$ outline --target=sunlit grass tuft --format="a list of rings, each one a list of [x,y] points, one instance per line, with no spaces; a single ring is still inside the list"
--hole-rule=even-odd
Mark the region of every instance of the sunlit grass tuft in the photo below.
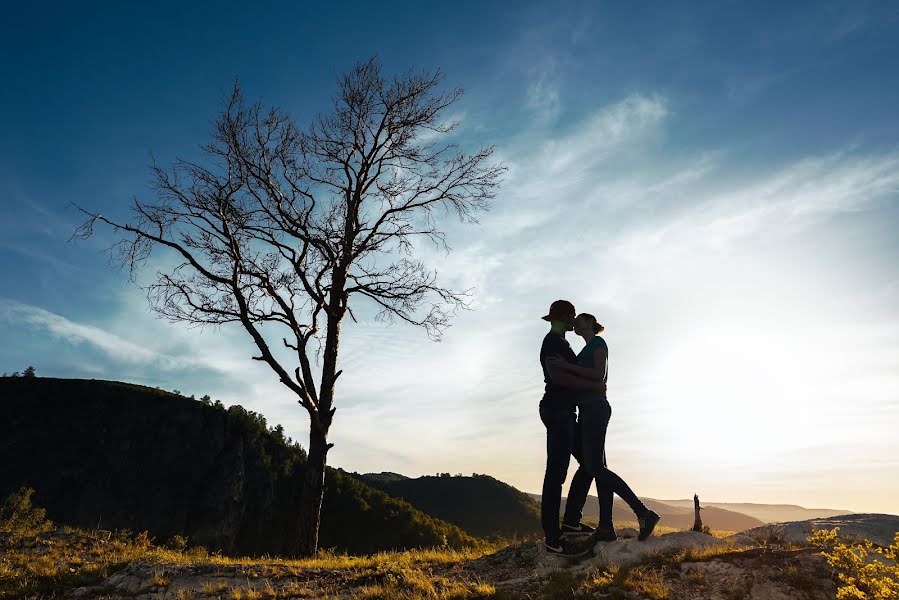
[[[378,583],[364,586],[356,597],[364,599],[412,600],[427,599],[452,600],[471,598],[480,598],[493,595],[496,589],[491,585],[475,582],[458,581],[426,573],[420,569],[411,567],[394,570]]]
[[[631,567],[623,568],[616,566],[592,572],[587,577],[583,586],[584,591],[590,594],[606,594],[612,597],[629,597],[631,593],[637,593],[641,597],[653,600],[664,600],[669,597],[670,589],[664,578],[664,570],[644,565],[636,565]]]

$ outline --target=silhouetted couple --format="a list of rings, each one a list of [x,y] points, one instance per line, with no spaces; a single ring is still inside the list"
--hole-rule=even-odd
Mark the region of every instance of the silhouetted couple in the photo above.
[[[646,539],[659,521],[659,516],[643,504],[624,481],[607,467],[605,459],[605,440],[612,409],[605,394],[608,371],[608,346],[598,334],[604,330],[593,315],[583,313],[577,315],[574,307],[569,301],[559,300],[552,303],[549,313],[542,318],[551,323],[551,329],[544,339],[540,353],[540,360],[546,384],[544,397],[540,403],[540,416],[547,430],[547,461],[542,493],[542,510],[541,517],[547,551],[556,554],[575,556],[587,553],[590,547],[577,542],[587,536],[589,543],[616,540],[612,517],[613,495],[618,494],[636,514],[640,528],[638,539]],[[592,480],[596,482],[599,505],[599,522],[596,530],[581,522],[582,512]],[[561,527],[559,521],[562,487],[566,478],[571,455],[580,463],[571,483]],[[586,346],[576,356],[565,338],[566,331],[573,331],[584,339]]]

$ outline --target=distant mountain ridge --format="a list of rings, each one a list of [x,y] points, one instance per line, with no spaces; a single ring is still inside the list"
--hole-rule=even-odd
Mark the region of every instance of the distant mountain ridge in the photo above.
[[[723,531],[739,531],[765,524],[754,517],[737,512],[714,507],[703,509],[701,516],[703,523],[713,529]],[[691,505],[689,509],[668,505],[660,501],[649,498],[641,498],[645,505],[659,514],[663,526],[679,529],[688,529],[692,527],[694,522],[694,514],[691,500]],[[626,504],[616,497],[613,506],[613,518],[614,522],[636,521],[636,516]],[[590,495],[587,499],[583,511],[584,517],[598,519],[598,500],[596,496]],[[561,511],[565,510],[567,498],[562,497]],[[533,498],[540,499],[540,494],[530,494]]]
[[[849,515],[853,513],[836,509],[809,509],[796,505],[789,505],[746,503],[729,503],[705,502],[699,500],[702,508],[701,517],[704,525],[716,530],[737,532],[775,522],[798,521],[810,519]],[[692,528],[694,518],[693,500],[659,500],[651,498],[640,498],[644,503],[662,516],[662,525],[680,529]],[[613,520],[618,521],[635,521],[635,515],[625,503],[616,497],[613,507]],[[597,497],[590,495],[585,503],[584,516],[590,518],[598,518],[598,502]],[[540,494],[530,493],[531,497],[539,502]],[[563,511],[568,498],[562,497],[562,507]]]
[[[812,519],[821,519],[855,514],[851,511],[838,509],[818,508],[806,508],[798,505],[778,504],[746,503],[711,502],[701,502],[702,508],[713,507],[741,513],[755,518],[765,523],[796,521],[802,521]],[[693,500],[659,500],[664,504],[675,507],[688,507],[692,512]]]

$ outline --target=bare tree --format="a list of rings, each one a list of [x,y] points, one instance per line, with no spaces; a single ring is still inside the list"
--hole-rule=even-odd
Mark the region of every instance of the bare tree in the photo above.
[[[332,109],[302,131],[284,111],[246,102],[237,84],[214,124],[202,163],[179,160],[169,169],[151,164],[156,200],[150,203],[134,199],[132,220],[123,223],[78,206],[89,218],[74,235],[89,238],[98,222],[113,227],[119,238],[109,249],[114,260],[135,273],[156,248],[168,249],[181,259],[175,268],[157,272],[155,281],[146,287],[149,304],[164,319],[196,325],[240,323],[259,350],[254,359],[267,363],[310,415],[310,436],[299,517],[299,555],[316,553],[330,427],[333,420],[341,325],[356,298],[373,302],[379,319],[398,320],[424,328],[430,337],[438,340],[454,310],[467,307],[469,292],[449,290],[437,284],[436,273],[414,257],[417,240],[427,240],[449,251],[436,219],[443,213],[454,213],[462,222],[473,222],[494,196],[505,168],[492,160],[492,146],[471,153],[439,140],[456,125],[443,121],[442,113],[461,96],[462,90],[440,91],[442,72],[410,72],[387,79],[377,59],[369,59],[338,78]]]

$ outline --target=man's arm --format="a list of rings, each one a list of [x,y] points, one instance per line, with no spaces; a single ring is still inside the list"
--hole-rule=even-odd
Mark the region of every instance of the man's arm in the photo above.
[[[602,380],[596,380],[579,377],[547,363],[547,371],[553,383],[571,389],[580,390],[605,392],[606,387]]]
[[[551,356],[546,359],[548,369],[555,369],[576,376],[577,378],[588,379],[594,381],[604,381],[605,377],[604,369],[601,371],[594,367],[582,367],[578,365],[567,362],[562,357]],[[605,351],[597,350],[594,355],[594,361],[602,351],[602,361],[605,361]]]

